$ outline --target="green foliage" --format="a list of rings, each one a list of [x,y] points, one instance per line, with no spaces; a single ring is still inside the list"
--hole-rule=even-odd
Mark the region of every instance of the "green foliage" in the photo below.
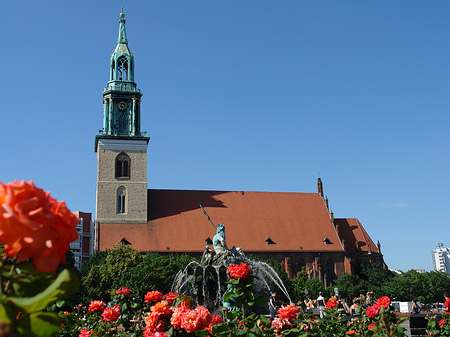
[[[435,271],[422,273],[412,270],[404,273],[398,274],[385,269],[378,263],[372,264],[366,264],[362,266],[361,271],[358,275],[345,274],[334,281],[334,285],[339,288],[341,295],[348,298],[356,297],[360,294],[365,294],[370,291],[374,292],[374,297],[388,296],[394,300],[401,301],[410,301],[414,298],[423,303],[433,303],[443,301],[443,292],[450,288],[450,278],[447,274]]]
[[[96,299],[100,299],[109,302],[111,290],[117,289],[124,286],[132,290],[137,297],[142,298],[149,291],[158,290],[164,293],[170,292],[173,280],[178,272],[195,258],[184,254],[174,254],[162,255],[154,252],[150,252],[144,255],[139,253],[130,246],[126,245],[120,245],[111,250],[94,254],[88,262],[83,264],[81,272],[82,276],[82,283],[85,301]]]

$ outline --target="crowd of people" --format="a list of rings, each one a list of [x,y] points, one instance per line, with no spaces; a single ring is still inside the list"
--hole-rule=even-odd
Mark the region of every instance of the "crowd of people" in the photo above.
[[[349,305],[346,300],[339,295],[331,294],[327,300],[321,291],[316,299],[312,299],[310,295],[307,295],[305,301],[298,301],[297,304],[304,312],[314,313],[318,313],[321,319],[326,313],[325,308],[331,303],[336,310],[344,311],[347,315],[356,316],[360,316],[363,310],[372,305],[374,300],[372,292],[368,292],[366,295],[362,294],[360,296],[352,298]],[[269,299],[269,306],[270,318],[273,319],[276,315],[277,311],[283,303],[277,300],[277,294],[274,290]],[[419,314],[421,311],[421,304],[416,299],[412,299],[411,304],[410,314]],[[450,294],[446,291],[444,294],[445,301],[443,309],[444,312],[450,314]]]

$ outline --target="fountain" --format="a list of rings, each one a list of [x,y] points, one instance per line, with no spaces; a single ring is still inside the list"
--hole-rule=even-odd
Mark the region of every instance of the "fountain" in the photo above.
[[[274,290],[270,288],[269,283],[271,282],[284,294],[291,304],[293,303],[282,281],[279,276],[273,268],[265,262],[255,261],[246,257],[241,248],[236,248],[228,249],[225,239],[225,227],[222,223],[216,227],[202,206],[200,205],[203,211],[216,230],[212,243],[214,250],[210,248],[211,242],[207,242],[205,249],[200,262],[193,261],[177,274],[172,285],[172,290],[189,296],[195,300],[197,305],[204,305],[212,312],[216,313],[220,311],[222,307],[222,297],[226,290],[225,282],[227,279],[227,267],[234,264],[247,263],[254,277],[255,297],[269,293]]]

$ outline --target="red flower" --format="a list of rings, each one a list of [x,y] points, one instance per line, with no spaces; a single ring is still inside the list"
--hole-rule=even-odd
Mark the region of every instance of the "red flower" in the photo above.
[[[153,312],[148,314],[148,315],[145,319],[146,325],[146,329],[149,333],[160,332],[165,330],[165,327],[162,321],[159,320],[159,314]]]
[[[192,309],[193,310],[186,310],[183,314],[181,318],[181,327],[188,333],[189,333],[193,332],[202,328],[202,320],[198,312],[197,311]]]
[[[297,306],[293,305],[288,305],[286,306],[282,306],[278,311],[278,315],[281,319],[286,320],[291,320],[296,318],[298,313],[299,313],[299,309]]]
[[[205,328],[205,327],[209,326],[212,320],[212,317],[209,311],[206,307],[202,306],[197,306],[195,309],[200,317],[201,323],[201,328]]]
[[[95,301],[91,301],[88,311],[95,312],[101,312],[105,309],[106,305],[104,302],[97,300],[93,300]]]
[[[368,329],[375,332],[375,333],[380,331],[375,329],[377,329],[377,325],[373,323],[371,323],[370,325],[369,323]]]
[[[168,334],[167,333],[156,331],[158,332],[150,332],[146,330],[144,330],[144,337],[168,337]]]
[[[168,292],[170,293],[166,294],[163,296],[167,302],[171,305],[173,304],[176,299],[179,295],[177,292]]]
[[[158,316],[170,316],[172,313],[171,308],[167,302],[165,301],[159,301],[161,302],[157,302],[151,309],[151,312]]]
[[[366,308],[366,314],[367,314],[369,318],[374,318],[379,312],[379,307],[375,304],[371,306]]]
[[[93,331],[88,330],[88,329],[85,328],[81,330],[79,336],[77,337],[90,337],[93,332]]]
[[[441,319],[438,323],[441,327],[445,325],[447,321],[447,319]]]
[[[338,303],[336,299],[337,298],[331,297],[326,304],[326,307],[329,308],[334,308],[336,307]]]
[[[14,257],[18,254],[17,261],[22,261],[32,258],[33,265],[38,271],[54,273],[60,262],[65,262],[65,255],[69,248],[70,243],[78,238],[76,227],[79,222],[78,217],[71,213],[66,206],[65,202],[59,202],[52,198],[49,193],[35,186],[33,182],[17,181],[6,184],[0,183],[0,240],[4,245],[4,250],[8,257]]]
[[[119,294],[121,294],[126,296],[130,298],[131,290],[126,287],[123,287],[119,289],[114,293]]]
[[[190,310],[190,309],[183,306],[177,306],[179,307],[175,308],[174,312],[171,317],[170,322],[176,329],[181,329],[182,321],[182,317],[186,311]]]
[[[212,333],[212,327],[217,324],[223,323],[223,318],[217,315],[213,315],[215,316],[212,316],[211,323],[205,329]]]
[[[120,307],[119,305],[115,305],[113,308],[109,307],[105,308],[103,313],[102,316],[103,320],[109,322],[114,322],[118,320],[121,314],[120,311]]]
[[[228,267],[228,271],[231,278],[241,278],[245,279],[248,275],[250,272],[249,266],[245,263],[241,263],[240,265],[236,264],[235,265],[231,265]]]
[[[158,291],[150,291],[152,292],[148,292],[145,296],[145,303],[157,302],[162,300],[163,298],[163,294]]]
[[[386,310],[389,307],[390,303],[390,298],[387,296],[383,296],[377,300],[377,304],[376,304],[380,310],[383,306]]]
[[[354,330],[350,330],[346,332],[346,334],[351,335],[352,334],[356,334],[356,331]]]

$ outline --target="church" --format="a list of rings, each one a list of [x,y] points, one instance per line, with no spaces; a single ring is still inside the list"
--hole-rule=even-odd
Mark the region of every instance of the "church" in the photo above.
[[[299,270],[306,267],[309,277],[321,279],[326,286],[335,278],[345,273],[356,273],[364,261],[383,261],[380,244],[376,246],[357,218],[335,218],[329,207],[322,180],[318,179],[316,192],[304,193],[191,190],[169,190],[147,189],[147,153],[150,137],[141,131],[140,123],[142,94],[134,80],[134,57],[129,48],[125,27],[125,16],[122,10],[119,20],[119,34],[116,47],[111,57],[110,64],[109,80],[103,94],[103,128],[95,138],[95,150],[97,154],[97,177],[95,239],[95,250],[108,250],[121,242],[129,245],[141,252],[154,251],[162,253],[186,253],[200,256],[215,234],[215,225],[225,224],[228,246],[241,247],[246,254],[258,255],[262,258],[274,258],[284,265],[289,277],[294,277]],[[210,217],[210,222],[200,205]]]

